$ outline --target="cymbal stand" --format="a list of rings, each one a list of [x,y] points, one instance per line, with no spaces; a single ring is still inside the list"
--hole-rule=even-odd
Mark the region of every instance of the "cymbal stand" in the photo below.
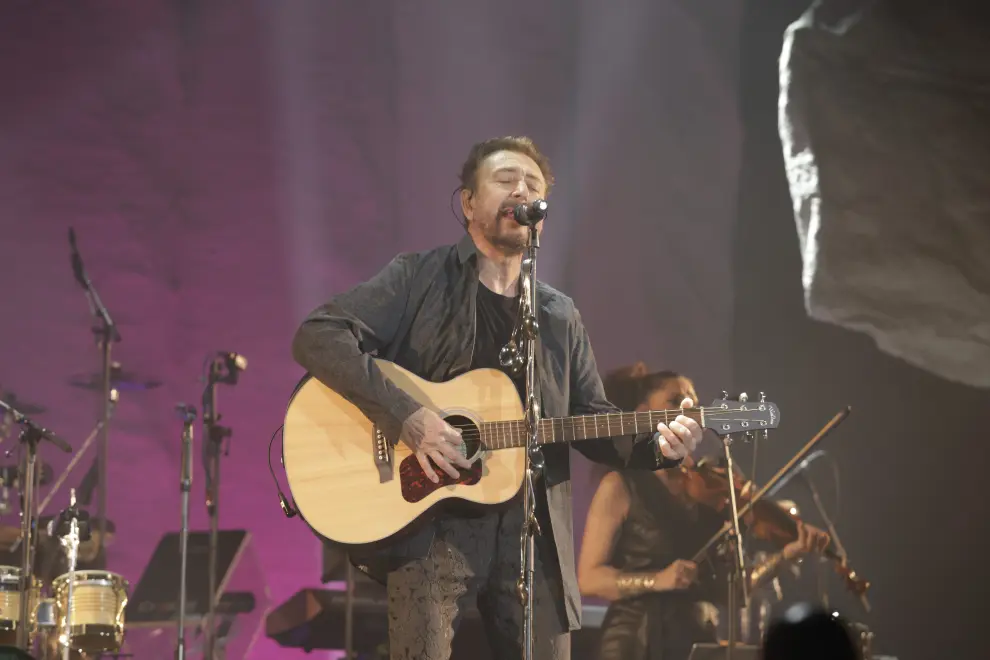
[[[530,226],[530,241],[521,264],[519,317],[510,342],[500,351],[500,363],[517,373],[525,368],[527,450],[525,454],[523,497],[523,520],[520,543],[520,576],[517,587],[520,600],[524,611],[523,640],[523,659],[533,660],[535,651],[533,629],[533,593],[535,558],[535,536],[541,533],[535,513],[535,478],[544,465],[544,458],[538,444],[540,409],[536,367],[536,341],[539,331],[537,319],[536,272],[536,262],[539,245],[539,234],[535,224]],[[523,342],[523,353],[519,352],[519,334]]]
[[[16,640],[16,647],[27,650],[29,643],[30,600],[29,595],[31,591],[36,541],[34,534],[35,530],[34,501],[35,494],[37,447],[40,437],[36,430],[27,426],[21,433],[20,440],[28,450],[23,460],[23,485],[21,515],[21,533],[22,551],[20,603]]]
[[[185,660],[186,654],[185,623],[186,618],[187,592],[188,542],[189,528],[189,501],[192,482],[193,456],[193,426],[197,413],[195,407],[178,404],[177,409],[183,422],[180,484],[181,504],[180,561],[179,607],[176,656],[177,660]]]
[[[86,274],[77,246],[74,229],[69,228],[69,237],[72,267],[75,278],[87,295],[92,313],[101,322],[94,330],[101,353],[102,371],[102,406],[101,411],[102,425],[96,461],[97,471],[97,523],[99,532],[97,542],[97,557],[103,551],[106,535],[109,435],[110,420],[118,395],[112,385],[111,374],[112,364],[111,357],[113,342],[121,342],[121,336],[105,305]]]
[[[204,433],[203,456],[205,465],[206,505],[210,520],[210,530],[208,560],[208,611],[204,623],[204,660],[215,660],[216,641],[217,571],[217,557],[219,538],[218,506],[220,489],[220,471],[221,445],[233,435],[231,429],[217,424],[221,418],[217,408],[217,384],[236,385],[241,371],[245,370],[248,362],[237,353],[219,352],[210,360],[207,382],[202,398]],[[229,441],[223,454],[229,453]]]
[[[35,525],[34,497],[37,480],[37,448],[41,440],[48,440],[67,453],[71,453],[72,449],[69,444],[52,432],[37,425],[24,415],[0,399],[0,408],[12,415],[14,422],[22,426],[20,441],[28,450],[23,458],[22,472],[24,476],[21,506],[21,531],[22,555],[20,591],[21,595],[16,636],[16,647],[26,650],[29,644],[30,598],[36,541],[34,537]]]

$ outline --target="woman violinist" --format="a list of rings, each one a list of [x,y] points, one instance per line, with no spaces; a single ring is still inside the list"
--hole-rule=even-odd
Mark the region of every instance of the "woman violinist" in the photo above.
[[[606,599],[610,603],[602,625],[601,660],[687,660],[694,643],[717,641],[717,611],[713,603],[725,602],[726,579],[716,579],[711,570],[700,570],[690,559],[722,526],[727,518],[710,505],[697,503],[697,481],[672,470],[652,472],[609,472],[601,481],[588,511],[578,565],[578,580],[583,596]],[[608,399],[624,410],[661,410],[693,405],[698,400],[691,380],[671,371],[648,373],[643,363],[610,373],[604,382]],[[754,587],[769,581],[786,563],[809,553],[821,551],[829,542],[828,534],[798,522],[796,539],[749,571],[750,584]],[[694,469],[689,459],[684,468]]]

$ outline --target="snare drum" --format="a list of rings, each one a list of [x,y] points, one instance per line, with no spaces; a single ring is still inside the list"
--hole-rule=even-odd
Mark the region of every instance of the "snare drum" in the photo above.
[[[115,652],[121,649],[124,633],[124,612],[128,597],[129,583],[118,574],[96,570],[86,570],[74,572],[72,603],[69,602],[69,574],[63,574],[53,581],[55,616],[59,636],[64,634],[67,613],[71,612],[71,627],[69,633],[68,646],[72,649],[88,652]]]
[[[20,590],[21,576],[22,572],[20,568],[11,566],[0,566],[0,645],[6,645],[11,646],[16,644],[17,630],[20,618],[21,594]],[[32,578],[32,587],[29,592],[29,634],[34,634],[36,626],[36,614],[35,609],[39,596],[41,584],[37,578]]]

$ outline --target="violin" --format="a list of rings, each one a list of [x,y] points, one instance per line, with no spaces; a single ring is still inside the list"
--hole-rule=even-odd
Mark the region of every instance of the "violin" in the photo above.
[[[732,482],[741,519],[756,537],[782,547],[798,539],[798,523],[803,522],[798,516],[771,500],[754,498],[755,486],[752,481],[747,481],[738,470],[734,470]],[[671,483],[693,501],[722,513],[730,510],[729,479],[725,468],[713,466],[704,462],[696,463],[688,458],[677,469],[667,470]],[[865,595],[870,586],[869,582],[859,577],[834,548],[831,539],[821,554],[832,561],[837,573],[844,581],[847,588],[855,595],[865,601]]]

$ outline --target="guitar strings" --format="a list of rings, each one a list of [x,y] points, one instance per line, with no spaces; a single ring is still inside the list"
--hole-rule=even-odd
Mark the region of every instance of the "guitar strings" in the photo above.
[[[754,411],[754,409],[732,408],[694,408],[659,411],[627,412],[592,414],[569,418],[544,418],[538,421],[541,426],[538,432],[546,438],[545,432],[548,421],[551,438],[544,445],[556,441],[556,431],[558,427],[565,434],[570,430],[573,436],[579,428],[587,434],[587,418],[592,420],[595,435],[600,431],[601,417],[619,416],[623,418],[619,420],[620,435],[627,435],[622,429],[630,423],[624,419],[633,416],[632,424],[637,428],[645,415],[647,425],[652,426],[654,417],[685,414],[693,418],[700,417],[703,411],[706,418],[725,421],[746,422],[745,418],[725,418],[729,414]],[[481,442],[486,434],[496,449],[514,447],[515,443],[522,440],[521,434],[528,432],[527,422],[523,419],[485,422],[479,425],[461,428],[463,439]],[[604,435],[587,438],[571,438],[572,440],[591,439],[608,436]],[[605,430],[609,433],[611,424],[606,418]],[[763,430],[759,427],[752,430]]]

